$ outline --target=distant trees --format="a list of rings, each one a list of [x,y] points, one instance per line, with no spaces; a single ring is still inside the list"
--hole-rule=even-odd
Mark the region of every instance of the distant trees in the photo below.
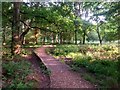
[[[3,3],[2,13],[3,21],[2,19],[3,27],[2,25],[3,31],[3,43],[5,44],[8,39],[8,35],[11,39],[12,36],[12,39],[8,41],[12,42],[11,45],[11,53],[14,54],[19,54],[20,52],[20,48],[21,48],[27,34],[32,30],[33,30],[35,38],[36,43],[38,43],[38,39],[40,36],[42,41],[43,39],[43,42],[48,41],[52,43],[61,43],[59,44],[68,43],[72,43],[79,44],[76,42],[80,41],[80,43],[85,44],[86,40],[99,40],[99,41],[101,45],[103,40],[107,41],[118,40],[119,24],[119,2],[110,3],[98,2],[47,2],[27,2],[29,3],[21,2],[22,3],[16,2],[12,3],[8,2],[9,3]],[[38,32],[40,32],[40,35],[38,35]],[[94,21],[95,23],[92,22]]]

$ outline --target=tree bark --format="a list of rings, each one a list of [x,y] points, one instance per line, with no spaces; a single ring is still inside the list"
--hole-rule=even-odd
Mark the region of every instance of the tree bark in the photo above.
[[[86,33],[85,29],[83,29],[83,44],[85,44],[85,37]]]
[[[6,28],[7,27],[3,28],[2,39],[3,37],[2,44],[5,45],[6,38],[4,37],[6,37],[5,30],[6,32]]]
[[[100,44],[101,46],[102,44],[102,40],[99,30],[99,26],[97,24],[97,27],[96,32],[97,32]]]
[[[21,45],[19,35],[20,24],[19,26],[20,22],[20,2],[14,2],[13,5],[14,6],[13,11],[13,17],[12,30],[12,37],[11,50],[12,55],[16,54],[20,54],[21,50]]]
[[[20,38],[21,44],[22,46],[25,40],[25,36],[29,31],[31,27],[30,27],[32,23],[33,19],[32,18],[29,24],[26,24],[24,21],[20,20],[20,22],[21,22],[26,26],[26,30],[25,31],[21,33]]]
[[[75,44],[77,44],[77,30],[75,30]]]
[[[60,45],[60,33],[58,33],[58,42]]]
[[[28,28],[20,35],[20,39],[22,46],[24,42],[24,38],[27,33],[28,33],[30,28]]]

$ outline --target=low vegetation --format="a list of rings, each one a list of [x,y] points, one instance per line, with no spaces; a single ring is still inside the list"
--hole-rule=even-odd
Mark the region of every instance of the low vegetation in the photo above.
[[[31,72],[26,72],[30,65],[25,63],[29,63],[21,57],[25,57],[31,53],[25,48],[34,47],[39,47],[42,45],[47,44],[51,45],[56,45],[55,49],[52,48],[46,52],[48,52],[61,60],[64,64],[69,57],[70,63],[66,63],[73,69],[79,71],[79,69],[84,68],[88,71],[85,75],[85,78],[90,81],[94,81],[95,84],[98,80],[100,81],[99,85],[107,87],[112,85],[117,84],[117,77],[119,73],[117,70],[118,57],[120,57],[118,50],[118,45],[104,45],[102,44],[116,43],[120,41],[119,32],[120,25],[119,24],[119,10],[120,2],[63,2],[63,0],[56,0],[56,2],[30,2],[30,0],[25,0],[28,2],[20,2],[22,3],[16,2],[1,2],[0,5],[2,7],[2,11],[1,15],[2,19],[2,32],[0,32],[0,36],[2,36],[1,42],[3,46],[3,49],[1,52],[4,55],[2,56],[3,62],[3,79],[5,87],[26,87],[30,85],[24,83],[24,79],[22,76],[18,77],[20,73],[23,74],[25,73],[25,76]],[[89,72],[93,74],[96,78],[100,77],[103,79],[91,79],[89,74]],[[43,72],[49,74],[43,66]],[[102,78],[106,75],[105,79]],[[98,46],[98,42],[100,45],[102,46]],[[68,45],[62,45],[64,44],[70,44]],[[69,45],[71,44],[77,44],[75,45]],[[10,73],[11,77],[8,77]],[[101,85],[100,83],[106,83]],[[5,47],[10,47],[8,48],[4,48]],[[9,67],[11,68],[9,71]],[[107,1],[109,0],[104,0]]]
[[[118,45],[104,45],[100,46],[90,45],[91,46],[87,45],[58,45],[60,46],[56,46],[55,50],[54,48],[52,52],[53,53],[49,52],[50,53],[54,55],[54,57],[61,59],[63,63],[63,57],[65,61],[66,58],[72,58],[72,59],[71,63],[67,64],[71,67],[72,70],[80,72],[81,70],[79,69],[84,69],[84,73],[83,71],[81,75],[82,76],[87,80],[95,84],[97,84],[98,87],[114,87],[118,86],[118,78],[119,74],[118,69],[118,60],[119,54],[118,49]],[[62,58],[62,59],[60,58],[61,56]]]
[[[30,63],[29,62],[25,60],[20,60],[22,61],[16,61],[18,62],[13,61],[9,61],[8,63],[8,61],[3,63],[2,65],[3,69],[3,78],[2,76],[3,83],[3,87],[6,88],[29,88],[33,87],[34,82],[32,81],[27,81],[27,77],[26,79],[27,75],[28,75],[33,72],[30,68]]]
[[[4,50],[2,60],[2,87],[5,88],[10,88],[8,89],[17,88],[30,88],[35,87],[33,86],[37,83],[36,82],[35,80],[31,80],[27,78],[30,74],[34,73],[33,69],[31,67],[31,63],[26,60],[26,59],[20,56],[22,55],[26,55],[31,54],[26,50],[22,50],[22,52],[21,55],[18,55],[13,56],[15,57],[11,56],[10,51],[8,48],[3,48]]]

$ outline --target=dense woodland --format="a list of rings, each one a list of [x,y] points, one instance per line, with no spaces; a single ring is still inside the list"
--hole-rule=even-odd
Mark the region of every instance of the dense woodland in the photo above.
[[[36,44],[38,48],[39,47],[46,44],[48,45],[53,44],[51,45],[56,45],[56,47],[53,51],[52,49],[46,50],[50,55],[50,53],[57,58],[58,56],[61,57],[69,57],[75,59],[75,63],[74,61],[70,66],[70,67],[75,69],[76,71],[76,68],[81,67],[78,65],[81,65],[86,68],[91,72],[95,73],[99,76],[100,73],[110,76],[112,84],[116,86],[117,84],[117,79],[118,79],[116,75],[119,75],[116,67],[118,61],[119,53],[118,51],[119,45],[118,43],[120,38],[119,36],[120,34],[120,14],[119,16],[120,8],[120,3],[118,2],[11,2],[2,2],[2,36],[3,56],[3,60],[5,61],[5,65],[3,61],[3,68],[7,69],[10,65],[13,69],[12,65],[11,60],[15,59],[19,57],[21,60],[21,54],[31,54],[24,48],[30,47],[34,48]],[[91,58],[85,56],[89,56],[95,53],[93,52],[98,52],[94,54],[96,55],[90,56],[95,58],[96,60],[94,64],[92,65],[87,62],[93,58]],[[113,66],[109,66],[112,68],[100,68],[104,66],[97,66],[97,64],[95,63],[103,63],[108,66],[113,64]],[[15,84],[9,87],[19,87],[23,86],[24,88],[24,84],[19,83],[19,85]],[[29,68],[26,65],[22,66],[20,67],[26,68],[24,67]],[[6,74],[6,71],[3,70],[3,74],[7,75]],[[5,78],[6,76],[3,79],[3,81],[8,82]],[[103,61],[97,62],[98,58]],[[108,73],[104,73],[104,72],[109,69]],[[94,67],[98,67],[96,71],[95,71]],[[14,71],[8,70],[10,72],[14,73]],[[22,65],[19,62],[18,65]],[[82,54],[77,54],[78,52]],[[74,58],[78,56],[80,57],[76,58]],[[111,73],[115,73],[116,74],[111,74]],[[90,54],[88,55],[88,51]],[[98,54],[99,52],[99,56],[97,56]],[[83,55],[82,57],[81,59],[81,55]],[[24,72],[22,73],[26,73],[28,72]],[[94,81],[96,80],[92,80],[90,81]],[[7,85],[9,86],[9,82]],[[110,82],[109,87],[111,84]],[[78,61],[81,60],[81,62]],[[7,62],[10,61],[10,63]],[[104,57],[101,56],[103,55]],[[105,81],[100,81],[103,82]],[[18,86],[13,86],[16,85]],[[6,87],[8,86],[3,86]]]

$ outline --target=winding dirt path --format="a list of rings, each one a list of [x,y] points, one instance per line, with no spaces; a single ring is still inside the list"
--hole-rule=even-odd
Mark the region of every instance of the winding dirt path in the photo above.
[[[93,85],[89,82],[85,80],[81,77],[79,73],[72,71],[69,66],[63,63],[61,63],[61,62],[50,55],[48,55],[45,51],[46,48],[50,47],[50,45],[45,45],[40,48],[37,48],[35,51],[37,54],[41,59],[48,69],[49,68],[51,70],[50,81],[51,79],[50,88],[94,88],[94,85]]]

